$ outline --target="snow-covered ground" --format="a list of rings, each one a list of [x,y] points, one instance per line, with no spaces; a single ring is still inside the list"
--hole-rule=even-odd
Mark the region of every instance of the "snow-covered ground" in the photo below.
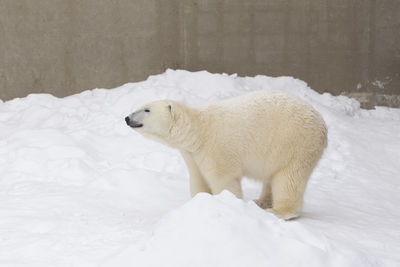
[[[50,95],[36,94],[23,98],[0,103],[0,266],[208,266],[353,266],[400,266],[400,110],[381,107],[369,111],[360,109],[358,102],[343,96],[335,97],[329,94],[318,94],[301,81],[290,77],[240,77],[207,73],[169,70],[142,82],[127,84],[111,90],[97,89],[60,99]],[[329,146],[312,176],[306,193],[304,210],[300,219],[283,222],[259,208],[252,201],[260,192],[260,185],[247,179],[243,182],[245,199],[241,201],[226,191],[216,196],[201,194],[190,200],[187,170],[178,152],[144,138],[125,125],[124,117],[146,102],[166,98],[184,101],[189,104],[206,103],[256,90],[267,90],[271,88],[290,92],[306,100],[322,113],[329,130]]]

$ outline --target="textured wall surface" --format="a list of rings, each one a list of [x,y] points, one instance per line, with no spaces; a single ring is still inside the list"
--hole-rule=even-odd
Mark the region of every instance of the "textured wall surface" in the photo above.
[[[211,72],[224,72],[252,76],[258,74],[274,76],[287,75],[303,79],[315,90],[336,94],[347,93],[375,104],[399,105],[400,81],[400,0],[254,0],[123,0],[105,1],[87,0],[83,1],[41,0],[0,0],[0,98],[4,100],[24,96],[29,93],[47,92],[59,96],[64,96],[95,87],[114,87],[126,82],[144,80],[148,75],[160,73],[167,68],[181,68],[194,71],[205,69]]]
[[[63,96],[98,87],[108,88],[115,87],[127,82],[146,79],[148,75],[163,72],[166,67],[178,68],[179,41],[178,19],[179,8],[176,1],[136,0],[121,0],[107,1],[87,0],[83,1],[73,0],[16,0],[0,0],[0,98],[4,100],[24,96],[30,92],[39,93],[46,92],[59,96]]]
[[[400,105],[399,100],[395,95],[400,95],[400,0],[317,0],[251,1],[231,0],[221,1],[203,0],[201,1],[188,1],[184,12],[185,68],[192,70],[208,69],[213,72],[236,72],[241,75],[267,74],[273,76],[287,75],[299,78],[307,82],[312,88],[322,92],[329,92],[336,94],[355,92],[352,96],[377,104]],[[371,98],[371,91],[376,95],[385,95],[387,98]],[[360,92],[369,92],[368,97]]]

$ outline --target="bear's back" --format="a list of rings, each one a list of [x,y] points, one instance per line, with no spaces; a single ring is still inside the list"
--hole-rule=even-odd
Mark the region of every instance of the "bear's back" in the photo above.
[[[247,168],[250,176],[254,176],[274,170],[285,164],[292,158],[305,153],[319,153],[326,145],[326,128],[323,120],[319,113],[310,105],[304,101],[287,93],[273,90],[263,90],[254,92],[222,101],[219,103],[208,106],[206,110],[210,117],[214,136],[217,140],[217,144],[221,146],[223,151],[230,151],[233,157],[238,157]],[[262,168],[256,167],[267,162],[273,162],[275,166],[266,166]]]

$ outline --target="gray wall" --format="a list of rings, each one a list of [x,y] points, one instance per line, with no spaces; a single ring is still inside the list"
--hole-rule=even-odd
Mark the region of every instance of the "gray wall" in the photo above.
[[[168,68],[182,68],[194,71],[204,69],[214,72],[236,73],[243,75],[263,74],[272,76],[289,75],[305,80],[315,90],[337,94],[346,92],[365,101],[365,106],[375,104],[400,105],[400,0],[235,0],[123,0],[109,1],[87,0],[83,1],[27,0],[0,0],[0,98],[4,100],[34,92],[47,92],[61,96],[97,87],[114,87],[126,82],[142,80],[151,74],[159,73]]]
[[[58,96],[64,96],[97,87],[113,88],[127,82],[146,79],[148,75],[163,72],[166,67],[177,68],[179,57],[179,39],[178,18],[179,9],[177,1],[136,0],[132,1],[126,0],[107,1],[93,0],[0,0],[0,98],[4,100],[24,96],[29,93],[51,93]]]

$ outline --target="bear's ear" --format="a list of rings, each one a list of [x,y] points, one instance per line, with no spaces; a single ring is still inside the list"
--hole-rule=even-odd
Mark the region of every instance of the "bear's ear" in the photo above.
[[[169,102],[168,105],[168,109],[171,114],[172,118],[175,119],[176,119],[179,114],[179,110],[177,104],[172,102]]]

